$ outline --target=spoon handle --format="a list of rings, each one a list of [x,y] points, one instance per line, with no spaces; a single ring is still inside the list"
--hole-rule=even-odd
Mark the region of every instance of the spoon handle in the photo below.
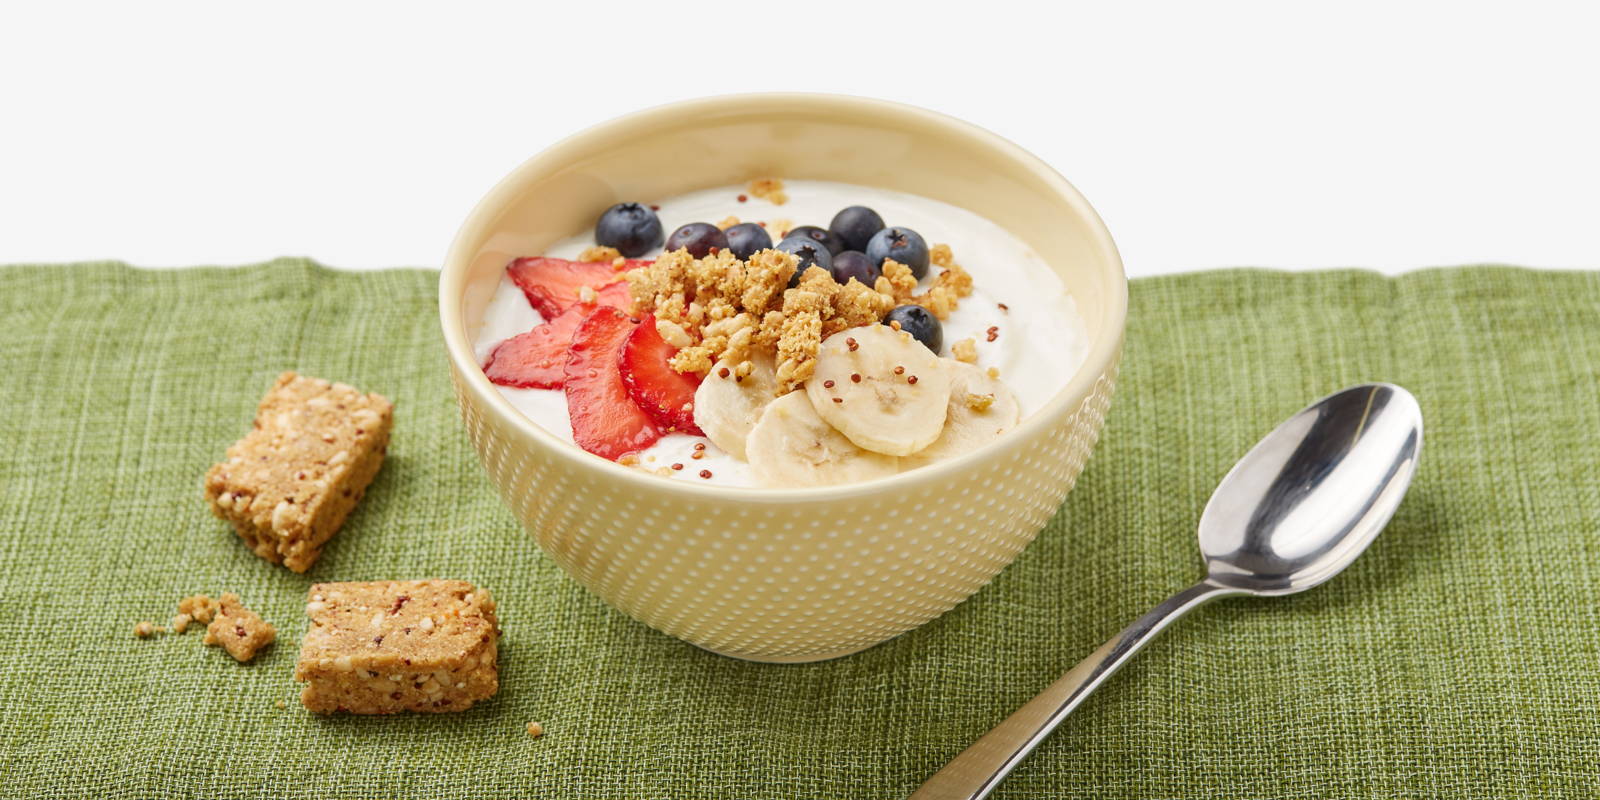
[[[909,800],[982,800],[1094,690],[1170,623],[1202,604],[1237,592],[1203,581],[1176,594],[1145,614],[967,748],[913,793]]]

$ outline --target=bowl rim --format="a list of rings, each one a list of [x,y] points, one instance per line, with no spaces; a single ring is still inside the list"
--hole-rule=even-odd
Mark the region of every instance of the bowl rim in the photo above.
[[[439,310],[448,359],[467,393],[532,440],[557,453],[569,470],[592,471],[641,489],[680,492],[687,498],[711,502],[729,500],[752,504],[784,504],[875,495],[911,483],[936,481],[953,475],[997,446],[1037,436],[1077,398],[1087,395],[1095,382],[1118,362],[1123,342],[1128,305],[1126,276],[1120,255],[1103,220],[1078,190],[1046,162],[1006,138],[956,117],[903,103],[853,95],[799,92],[765,92],[715,95],[665,103],[605,120],[565,137],[527,159],[501,178],[469,211],[448,248],[439,283]],[[895,116],[918,125],[934,126],[1000,153],[1032,171],[1088,222],[1094,244],[1104,251],[1111,271],[1108,300],[1098,337],[1073,376],[1055,395],[1005,436],[958,457],[861,483],[799,488],[759,488],[696,483],[667,479],[596,456],[560,439],[515,409],[494,387],[480,367],[461,320],[460,303],[472,254],[468,247],[516,196],[531,174],[566,161],[592,137],[619,134],[630,129],[642,132],[669,120],[696,117],[726,109],[745,111],[756,103],[780,104],[787,110],[809,106],[845,107],[866,116]]]

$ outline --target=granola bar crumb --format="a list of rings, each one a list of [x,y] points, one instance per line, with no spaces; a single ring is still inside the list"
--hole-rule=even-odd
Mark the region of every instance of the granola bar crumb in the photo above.
[[[748,188],[749,193],[756,197],[765,199],[776,205],[784,205],[788,199],[782,179],[778,178],[763,178],[750,181]]]
[[[951,345],[951,354],[958,361],[970,364],[976,363],[977,359],[977,352],[974,338],[969,337],[956,342]]]
[[[178,610],[181,615],[188,615],[194,622],[207,623],[211,622],[217,608],[217,601],[206,595],[193,595],[181,599],[178,604]]]
[[[991,366],[987,370],[988,377],[992,379],[998,379],[1000,376],[1000,370],[996,367]]]
[[[953,255],[951,249],[948,244],[935,243],[930,250],[930,259],[932,264],[941,267],[949,267],[953,265]]]
[[[776,241],[781,241],[795,226],[793,220],[785,218],[780,218],[769,221],[768,229],[777,233],[773,238]]]
[[[592,304],[596,302],[598,298],[598,293],[592,286],[580,286],[578,290],[578,299],[580,303],[588,304]]]
[[[171,630],[175,633],[180,635],[185,633],[189,625],[193,620],[191,616],[187,614],[179,613],[172,618]]]
[[[716,223],[718,228],[725,231],[727,229],[740,224],[740,219],[735,216],[729,215]]]
[[[148,638],[155,633],[153,625],[148,621],[140,621],[134,627],[134,635],[138,638]]]
[[[966,406],[974,411],[981,413],[986,411],[991,407],[995,400],[995,395],[992,393],[981,394],[967,393],[965,399]]]
[[[218,603],[217,614],[207,628],[203,641],[206,645],[223,647],[234,659],[242,663],[250,661],[260,649],[272,643],[275,638],[275,628],[254,612],[242,606],[238,595],[224,592]]]
[[[544,727],[540,722],[534,721],[527,722],[526,729],[527,733],[532,737],[537,738],[543,735],[544,731]]]
[[[598,262],[613,263],[618,259],[623,259],[622,253],[614,247],[597,245],[589,247],[580,252],[576,260],[580,262]]]
[[[274,702],[274,707],[278,709],[284,709],[288,706],[285,701],[281,699]]]

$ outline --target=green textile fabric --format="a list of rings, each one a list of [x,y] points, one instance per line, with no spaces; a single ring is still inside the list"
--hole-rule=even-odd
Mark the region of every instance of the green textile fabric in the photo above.
[[[1175,626],[1088,701],[994,796],[1000,798],[1593,797],[1600,793],[1600,274],[1479,267],[1424,270],[1394,280],[1366,272],[1221,271],[1135,280],[1122,378],[1100,446],[1060,515],[990,587],[939,620],[884,645],[834,662],[791,666],[744,663],[703,652],[626,619],[560,572],[497,500],[467,444],[449,386],[435,308],[437,273],[420,269],[350,274],[288,259],[245,268],[141,272],[116,263],[0,267],[0,794],[9,797],[515,798],[903,798],[954,754],[1135,617],[1200,575],[1193,530],[1213,485],[1264,432],[1314,398],[1360,380],[1396,381],[1419,396],[1428,425],[1419,473],[1399,514],[1366,555],[1333,583],[1293,598],[1217,602]],[[319,718],[300,707],[292,672],[310,582],[436,576],[471,580],[493,591],[503,615],[502,691],[465,714]],[[255,404],[280,370],[290,368],[386,394],[397,403],[391,455],[368,496],[307,576],[260,561],[203,504],[200,476],[248,426]],[[135,640],[134,622],[167,620],[182,595],[233,590],[279,628],[279,642],[243,667],[190,633]]]

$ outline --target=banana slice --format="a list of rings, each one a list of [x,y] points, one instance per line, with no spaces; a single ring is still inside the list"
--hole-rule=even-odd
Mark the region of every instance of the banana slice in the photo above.
[[[909,469],[966,453],[994,439],[1017,424],[1021,417],[1020,404],[1014,393],[999,380],[989,377],[985,371],[973,365],[946,359],[950,377],[950,390],[945,425],[942,434],[937,441],[902,461],[902,467]]]
[[[803,392],[794,391],[769,403],[750,433],[745,450],[754,472],[765,485],[776,487],[805,487],[864,481],[896,474],[899,470],[898,458],[861,449],[820,418]]]
[[[951,383],[944,362],[909,334],[878,324],[839,331],[822,342],[813,375],[804,387],[819,416],[861,448],[898,457],[914,453],[937,441],[944,425]]]
[[[697,389],[694,400],[695,422],[716,446],[738,459],[746,460],[746,440],[767,406],[775,399],[778,387],[772,355],[751,355],[753,369],[740,379],[737,374],[737,364],[726,361],[717,362]]]

